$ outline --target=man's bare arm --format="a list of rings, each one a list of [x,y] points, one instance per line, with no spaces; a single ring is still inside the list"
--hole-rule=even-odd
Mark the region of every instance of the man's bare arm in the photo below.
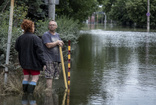
[[[57,41],[49,43],[46,43],[46,47],[48,48],[52,48],[58,45],[62,47],[64,43],[62,42],[64,41],[58,40]]]

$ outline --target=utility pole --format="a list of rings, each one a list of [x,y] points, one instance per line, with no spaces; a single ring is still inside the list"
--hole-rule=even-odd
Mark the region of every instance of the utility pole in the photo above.
[[[147,15],[146,13],[147,17],[147,32],[151,31],[150,30],[150,0],[148,0],[147,3]]]
[[[96,13],[97,15],[97,25],[98,23],[98,13]]]
[[[49,0],[49,10],[48,17],[53,19],[54,21],[55,19],[55,0]]]
[[[7,74],[6,74],[8,71],[9,60],[10,52],[11,41],[12,35],[12,30],[13,16],[14,2],[14,0],[11,0],[10,12],[9,25],[8,34],[7,47],[6,57],[5,68],[5,80],[4,81],[6,84],[7,80]]]
[[[105,17],[104,24],[106,30],[106,28],[107,18],[106,13],[104,13]]]
[[[14,0],[11,0],[10,13],[9,23],[8,36],[7,47],[6,60],[6,66],[8,66],[9,62],[10,48],[11,44],[10,46],[11,42],[12,34],[12,30],[13,16],[14,2]],[[8,72],[8,68],[6,67],[5,66],[5,71]]]

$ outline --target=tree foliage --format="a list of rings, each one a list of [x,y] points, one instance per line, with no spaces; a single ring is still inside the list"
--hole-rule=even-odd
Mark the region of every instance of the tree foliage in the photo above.
[[[80,25],[77,23],[80,21],[64,16],[60,16],[62,17],[58,17],[56,20],[58,24],[58,28],[57,31],[60,35],[62,39],[65,43],[69,40],[71,40],[73,45],[74,44],[75,44],[79,35],[79,29]],[[21,35],[23,32],[20,27],[20,25],[23,19],[25,19],[27,14],[28,8],[28,7],[24,5],[18,6],[20,5],[15,5],[14,12],[13,26],[12,33],[11,50],[10,59],[10,63],[16,61],[16,59],[13,59],[16,57],[17,53],[14,49],[14,45],[17,37]],[[7,43],[8,34],[9,20],[9,14],[10,14],[9,10],[6,10],[2,13],[0,13],[0,25],[1,23],[0,30],[0,61],[1,59],[0,66],[3,62],[3,65],[5,60],[5,55]],[[48,23],[50,19],[46,18],[43,20],[39,20],[35,22],[35,26],[36,30],[35,34],[42,36],[44,32],[48,31]]]
[[[9,6],[8,6],[10,2],[11,1],[5,0],[1,0],[0,3],[0,9],[1,11],[0,12],[4,13],[2,12],[6,9],[9,9]]]
[[[62,16],[60,17],[59,17],[56,19],[58,27],[56,31],[59,33],[61,38],[64,42],[65,43],[67,43],[69,39],[70,40],[71,40],[72,45],[73,44],[77,43],[77,40],[79,36],[79,30],[80,24],[77,24],[80,22],[77,20],[75,20],[66,16]],[[41,20],[40,19],[37,23],[36,21],[36,29],[35,33],[40,36],[41,36],[45,33],[44,32],[48,31],[48,26],[49,22],[51,19],[46,18],[45,21]]]
[[[59,5],[56,5],[56,13],[58,17],[65,15],[81,22],[87,19],[93,12],[97,12],[98,11],[98,7],[99,5],[103,5],[103,11],[107,14],[108,18],[107,19],[113,20],[123,25],[131,25],[135,23],[137,27],[144,27],[146,26],[147,18],[146,14],[147,12],[147,0],[58,0],[60,1]],[[48,17],[48,4],[45,3],[46,0],[20,0],[16,1],[16,3],[18,6],[22,6],[23,3],[28,8],[27,17],[31,18],[33,20],[37,21],[42,19],[43,20]],[[155,21],[156,16],[155,11],[156,13],[156,6],[155,8],[156,2],[156,0],[150,0],[150,14],[151,12],[150,19],[151,26],[153,29],[156,25],[156,19]],[[0,3],[0,9],[2,13],[5,10],[9,10],[9,6],[11,6],[7,4],[11,3],[7,0],[1,0]]]
[[[151,24],[151,28],[155,28],[156,26],[156,18],[155,20],[156,16],[156,0],[151,0],[150,13],[151,14],[150,17]]]
[[[25,5],[19,6],[15,5],[14,10],[13,21],[14,19],[13,23],[12,32],[11,50],[9,51],[11,51],[11,55],[10,60],[13,61],[13,57],[15,54],[16,53],[14,49],[14,44],[17,37],[22,34],[22,30],[20,29],[20,25],[22,21],[25,17],[27,14],[27,7]],[[2,12],[4,13],[0,13],[0,21],[1,19],[0,24],[1,24],[0,29],[0,46],[1,44],[0,49],[0,58],[1,62],[0,63],[4,63],[6,48],[7,44],[6,44],[7,42],[8,34],[9,20],[9,16],[10,12],[9,10],[5,10],[5,11]]]
[[[146,26],[145,22],[146,24],[146,17],[147,5],[147,1],[145,0],[140,0],[134,1],[136,0],[130,0],[132,1],[128,1],[126,4],[126,9],[128,12],[128,17],[132,20],[134,20],[132,21],[138,24],[136,25],[140,27],[141,26]],[[132,12],[133,10],[133,14]]]
[[[60,3],[57,8],[58,11],[56,11],[58,14],[59,15],[63,14],[67,16],[72,17],[75,19],[77,19],[81,22],[87,19],[88,17],[89,16],[94,12],[96,11],[98,6],[98,2],[95,0],[60,0]]]
[[[112,7],[110,11],[110,17],[114,20],[118,20],[116,21],[121,20],[119,21],[122,25],[131,24],[132,20],[131,22],[131,19],[127,16],[128,12],[125,7],[125,5],[127,0],[119,0],[117,1],[116,2],[116,3],[112,5]]]
[[[147,14],[147,0],[106,0],[102,2],[103,7],[103,11],[104,11],[108,14],[109,18],[110,19],[114,20],[124,25],[131,25],[135,23],[137,27],[146,27],[147,19],[146,12]],[[151,28],[153,28],[156,26],[156,22],[155,18],[156,18],[155,12],[156,14],[156,9],[155,4],[156,6],[156,0],[150,0],[150,14],[151,12],[150,18]]]
[[[98,5],[98,1],[96,0],[59,0],[59,5],[56,5],[56,12],[57,16],[60,16],[65,15],[70,17],[76,20],[79,20],[81,22],[87,19],[91,14],[97,10]],[[23,4],[28,7],[28,12],[27,17],[31,18],[31,19],[36,21],[39,20],[43,19],[47,17],[48,17],[48,4],[44,2],[46,1],[44,0],[17,0],[15,5],[22,6],[22,4]],[[5,8],[6,4],[8,3],[7,1],[3,1],[2,6],[1,4],[0,9],[5,9],[3,8],[8,9],[9,9],[9,6],[11,5],[7,5],[7,8]]]
[[[44,6],[44,2],[41,0],[19,0],[15,2],[17,3],[16,4],[20,6],[24,4],[24,5],[28,7],[28,10],[27,17],[31,18],[32,20],[36,20],[41,19],[45,17],[47,13],[46,14],[47,10],[46,12],[42,7],[43,4]]]

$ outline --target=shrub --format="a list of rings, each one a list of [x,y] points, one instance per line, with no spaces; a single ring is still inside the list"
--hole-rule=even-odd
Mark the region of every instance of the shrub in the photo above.
[[[10,62],[15,62],[14,59],[17,56],[14,56],[18,54],[17,53],[14,49],[14,44],[17,37],[22,34],[22,31],[19,26],[20,26],[20,24],[27,14],[28,7],[23,5],[19,6],[15,5],[14,12],[14,16],[13,14],[14,18],[13,20],[12,35],[11,45],[10,54]],[[9,19],[9,15],[10,11],[6,10],[2,13],[0,13],[0,21],[1,19],[0,24],[1,24],[0,31],[0,46],[1,44],[0,49],[0,62],[1,60],[0,65],[1,65],[5,63],[7,44],[8,35]]]
[[[72,41],[71,42],[71,45],[75,45],[77,42],[77,40],[79,36],[79,32],[80,24],[77,24],[80,22],[77,20],[75,21],[74,19],[64,16],[60,16],[62,17],[58,17],[56,20],[58,27],[56,31],[57,32],[59,33],[61,38],[64,42],[65,44],[63,48],[64,55],[67,55],[68,50],[67,48],[68,44],[68,40]],[[36,34],[40,36],[41,36],[45,33],[44,32],[48,31],[48,24],[51,19],[45,19],[45,21],[41,20],[40,19],[37,23],[36,21]],[[70,49],[73,50],[75,49]],[[67,59],[67,56],[66,57]]]
[[[76,43],[79,36],[79,29],[80,25],[78,23],[79,21],[71,19],[70,18],[65,16],[61,16],[62,17],[58,17],[56,20],[56,21],[58,25],[58,27],[56,31],[60,34],[61,39],[66,42],[69,40],[71,40],[71,42],[75,44]],[[40,36],[41,36],[45,33],[44,32],[48,31],[48,24],[51,19],[44,19],[44,21],[42,20],[38,20],[40,21],[36,22],[36,34]]]

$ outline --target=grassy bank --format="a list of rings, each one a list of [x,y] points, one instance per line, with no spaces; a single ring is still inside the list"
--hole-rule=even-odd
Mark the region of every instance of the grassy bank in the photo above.
[[[5,73],[3,72],[0,73],[0,98],[1,96],[14,95],[21,95],[23,94],[22,87],[23,74],[22,69],[16,69],[18,70],[11,71],[8,73],[7,74],[7,83],[4,83],[5,79],[4,81],[5,77]],[[35,88],[34,94],[37,95],[41,95],[45,94],[46,84],[46,80],[44,76],[44,71],[41,71],[41,73],[39,77],[39,79]],[[55,81],[54,79],[53,82],[53,92],[58,92],[56,93],[63,92],[64,92],[65,89],[64,84],[63,75],[61,71],[60,75],[60,79]]]
[[[1,82],[0,91],[0,96],[12,95],[23,94],[22,87],[22,81],[23,77],[22,70],[20,70],[16,71],[7,73],[7,83],[4,82],[5,76],[4,72],[0,74],[0,84]],[[35,89],[35,92],[33,93],[38,94],[42,94],[45,89],[45,83],[40,81],[39,81]]]
[[[5,95],[9,95],[13,94],[11,95],[18,94],[22,94],[22,90],[21,92],[22,88],[21,83],[22,79],[20,75],[19,77],[20,74],[19,74],[15,76],[14,74],[10,75],[10,74],[11,73],[7,74],[7,83],[4,82],[5,76],[4,72],[3,71],[0,75],[0,84],[1,82],[0,86],[1,84],[0,89],[0,94],[1,96]]]

